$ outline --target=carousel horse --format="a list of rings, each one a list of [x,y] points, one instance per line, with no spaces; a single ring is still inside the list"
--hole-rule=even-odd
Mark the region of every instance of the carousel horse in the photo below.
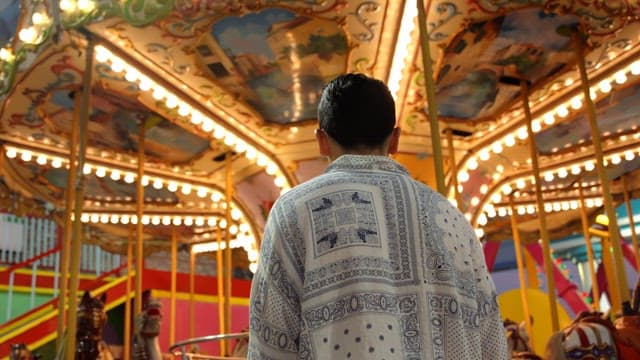
[[[18,344],[11,344],[10,349],[9,360],[36,360],[40,359],[40,355],[36,354],[32,355],[32,354],[24,343]]]
[[[160,330],[160,321],[162,317],[160,311],[161,305],[159,301],[150,297],[150,292],[146,291],[143,294],[143,310],[135,319],[135,329],[134,333],[132,358],[135,360],[161,360],[162,358],[158,337]]]
[[[76,339],[75,360],[113,360],[113,356],[105,342],[102,339],[102,333],[104,325],[106,321],[106,314],[104,308],[106,298],[106,294],[102,294],[101,298],[95,297],[91,297],[89,292],[85,292],[78,307],[78,323],[76,335]]]
[[[568,327],[553,334],[548,341],[545,352],[545,359],[550,360],[605,359],[627,359],[620,356],[616,345],[617,337],[617,333],[615,328],[610,320],[603,318],[601,313],[597,312],[582,312],[578,316]]]
[[[640,359],[640,278],[639,276],[633,295],[632,303],[624,306],[622,316],[615,320],[614,324],[617,332],[617,344],[621,359]]]
[[[508,350],[511,355],[511,359],[540,359],[540,357],[535,354],[530,344],[529,339],[524,323],[519,324],[507,318],[503,323],[506,333]]]

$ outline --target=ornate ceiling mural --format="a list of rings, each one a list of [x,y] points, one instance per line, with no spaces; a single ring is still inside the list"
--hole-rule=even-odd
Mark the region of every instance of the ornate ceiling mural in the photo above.
[[[347,62],[348,45],[346,36],[336,23],[322,19],[300,16],[289,10],[273,8],[240,17],[228,17],[215,23],[210,33],[203,36],[196,48],[197,58],[215,83],[225,88],[237,98],[246,100],[262,117],[266,123],[286,124],[315,119],[318,99],[324,84],[346,70]]]
[[[527,81],[534,86],[560,72],[575,56],[571,46],[570,29],[578,24],[578,18],[574,16],[556,16],[535,8],[515,11],[488,21],[472,23],[449,43],[440,62],[437,78],[437,100],[440,116],[444,119],[475,120],[495,117],[504,109],[508,108],[520,93],[519,81]],[[536,36],[530,37],[533,32]]]

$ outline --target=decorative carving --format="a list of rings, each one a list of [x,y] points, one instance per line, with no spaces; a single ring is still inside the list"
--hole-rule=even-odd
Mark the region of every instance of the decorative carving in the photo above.
[[[368,20],[366,16],[368,14],[374,13],[380,11],[380,6],[378,3],[371,1],[367,1],[362,3],[357,7],[355,12],[349,14],[354,16],[357,22],[361,24],[366,30],[363,32],[353,34],[356,40],[363,41],[371,41],[375,37],[375,33],[373,29],[379,23],[377,22]]]
[[[174,72],[181,75],[191,71],[191,65],[187,64],[178,64],[171,52],[169,47],[163,44],[154,43],[146,44],[146,51],[149,53],[162,53],[162,58],[161,62],[164,64],[169,65]]]
[[[448,38],[451,35],[438,31],[455,17],[463,14],[458,9],[457,5],[452,2],[444,2],[442,3],[438,3],[435,9],[436,12],[440,18],[436,21],[430,21],[427,25],[429,29],[429,41],[442,41]]]

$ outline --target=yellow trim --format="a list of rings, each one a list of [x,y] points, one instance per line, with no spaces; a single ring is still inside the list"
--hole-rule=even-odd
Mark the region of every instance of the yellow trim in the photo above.
[[[28,348],[32,349],[36,349],[55,339],[57,336],[57,332],[55,329],[51,334],[43,337],[41,339],[29,344]]]
[[[195,294],[196,301],[203,302],[214,303],[218,303],[218,295],[209,295]],[[231,297],[230,302],[233,305],[242,305],[249,306],[249,298],[239,297]],[[170,298],[171,292],[163,290],[153,290],[153,296],[160,298]],[[183,300],[190,300],[190,294],[182,292],[177,292],[176,295],[177,298]]]
[[[45,276],[54,277],[58,274],[54,271],[48,270],[36,270],[36,274],[40,276]],[[95,280],[98,276],[94,274],[79,274],[79,278],[87,280]],[[33,270],[29,269],[22,268],[15,270],[15,273],[26,275],[31,275]],[[9,267],[6,266],[0,266],[0,271],[3,271]],[[111,276],[105,279],[112,278],[116,277]]]
[[[50,319],[58,314],[57,308],[50,311],[36,321],[25,324],[25,321],[20,321],[19,324],[24,326],[19,327],[20,332],[25,332],[42,323]],[[123,276],[115,281],[110,282],[95,290],[91,292],[92,296],[95,296],[96,293],[100,293],[104,292],[113,287],[126,280],[127,276]],[[8,339],[12,337],[19,330],[14,330],[16,331],[9,332],[0,338],[0,343],[6,343]],[[118,305],[119,305],[118,301],[122,301],[124,298],[124,296],[115,300],[108,305],[105,309],[109,310]]]
[[[42,294],[51,295],[53,294],[55,289],[50,288],[36,287],[34,291],[38,294]],[[14,292],[26,293],[30,293],[31,291],[31,287],[23,286],[15,286],[14,284],[13,289]],[[8,292],[9,290],[9,286],[4,284],[0,284],[0,291],[4,291]]]
[[[24,318],[20,321],[14,323],[2,329],[0,335],[4,334],[8,334],[12,332],[17,328],[21,328],[24,324],[25,322],[29,322],[36,318],[39,318],[43,313],[47,313],[51,311],[54,307],[50,305],[49,305],[32,314],[31,314]]]

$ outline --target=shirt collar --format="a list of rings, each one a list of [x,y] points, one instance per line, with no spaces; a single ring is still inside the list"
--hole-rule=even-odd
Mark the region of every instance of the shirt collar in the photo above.
[[[394,172],[409,175],[408,171],[398,162],[386,156],[362,155],[342,155],[330,164],[326,171],[327,173],[336,171],[353,170],[376,170]]]

